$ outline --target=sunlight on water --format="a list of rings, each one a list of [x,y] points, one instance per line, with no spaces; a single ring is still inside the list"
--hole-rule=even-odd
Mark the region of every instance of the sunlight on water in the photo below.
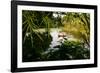
[[[61,43],[57,41],[59,41],[59,37],[58,36],[59,32],[55,30],[56,31],[54,31],[50,33],[53,39],[52,40],[50,47],[52,48],[56,46],[61,44]]]
[[[45,54],[51,51],[53,52],[54,51],[59,50],[59,48],[64,41],[67,40],[72,40],[76,41],[76,39],[74,38],[70,35],[71,36],[67,35],[64,31],[63,33],[61,29],[57,29],[53,28],[50,30],[50,35],[52,36],[52,40],[50,45],[48,49],[44,52],[42,53]],[[59,35],[60,35],[60,36],[59,37]]]

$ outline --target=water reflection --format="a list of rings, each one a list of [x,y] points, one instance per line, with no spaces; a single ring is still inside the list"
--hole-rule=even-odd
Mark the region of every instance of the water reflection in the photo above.
[[[62,30],[60,29],[51,29],[50,36],[51,34],[52,39],[51,43],[48,49],[44,52],[42,53],[45,54],[46,54],[52,51],[53,52],[57,50],[59,50],[59,48],[61,45],[61,43],[65,42],[63,41],[67,39],[67,37],[65,33],[60,31]]]

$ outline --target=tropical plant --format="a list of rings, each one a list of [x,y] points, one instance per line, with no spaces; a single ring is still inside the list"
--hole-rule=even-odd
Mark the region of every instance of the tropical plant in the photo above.
[[[58,46],[59,49],[54,51],[54,49],[53,49],[49,52],[47,53],[45,57],[47,61],[48,60],[74,60],[79,59],[77,60],[82,59],[89,59],[90,57],[90,52],[88,48],[84,48],[82,44],[83,43],[81,43],[77,41],[66,41],[63,43],[62,44],[59,48]]]
[[[89,45],[90,41],[90,15],[87,13],[83,13],[67,12],[51,12],[37,11],[33,11],[23,10],[22,13],[22,32],[23,36],[22,34],[23,41],[22,39],[23,47],[23,62],[36,61],[60,60],[64,60],[81,59],[89,59],[90,57]],[[67,40],[62,43],[61,44],[61,45],[56,46],[57,49],[58,47],[58,50],[55,50],[55,46],[54,48],[52,48],[48,53],[47,51],[50,47],[50,46],[52,39],[51,35],[50,34],[50,29],[53,28],[60,28],[58,27],[63,27],[62,31],[66,32],[68,34],[73,36],[79,40],[77,41],[69,41]],[[56,13],[57,17],[53,16],[54,13],[55,15]],[[42,54],[45,52],[47,52],[46,54]],[[84,47],[87,46],[89,47]]]
[[[89,48],[90,44],[89,45],[90,41],[90,15],[87,13],[77,13],[71,12],[67,12],[63,19],[62,20],[62,21],[64,25],[63,31],[64,31],[68,34],[72,35],[76,38],[77,38],[87,45]]]
[[[49,34],[49,38],[47,37],[47,33],[37,33],[42,37],[43,41],[39,39],[35,33],[33,33],[32,35],[33,39],[32,40],[33,42],[31,46],[31,37],[30,39],[31,35],[27,36],[26,39],[26,40],[23,45],[23,60],[24,62],[33,61],[39,61],[43,60],[43,58],[42,53],[48,49],[50,44],[52,40],[52,38]],[[47,42],[47,40],[48,40],[48,41]],[[33,46],[32,47],[32,45],[33,45]]]
[[[45,32],[47,32],[49,35],[51,25],[53,24],[52,19],[51,21],[52,16],[52,12],[43,12],[35,11],[31,11],[23,10],[22,13],[22,19],[23,21],[22,22],[23,26],[22,24],[23,32],[23,44],[26,39],[26,35],[27,37],[29,33],[31,36],[31,45],[32,43],[32,38],[33,40],[32,33],[35,33],[39,39],[43,41],[42,37],[37,33],[42,31],[38,30],[41,28],[44,28]]]
[[[22,23],[23,33],[22,31],[23,35],[23,61],[30,61],[41,60],[41,54],[44,50],[48,48],[50,43],[52,39],[49,33],[50,29],[50,28],[49,24],[50,25],[52,21],[51,21],[50,17],[52,13],[51,12],[49,13],[50,12],[45,12],[31,11],[23,10],[22,13]],[[40,29],[41,28],[42,28],[46,31],[41,32]]]

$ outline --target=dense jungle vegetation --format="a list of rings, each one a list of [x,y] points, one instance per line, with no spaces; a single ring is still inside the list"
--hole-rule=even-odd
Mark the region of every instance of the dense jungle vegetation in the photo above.
[[[90,15],[89,13],[71,12],[56,12],[38,11],[33,11],[23,10],[22,13],[22,36],[22,42],[23,50],[22,57],[23,62],[41,61],[66,60],[72,60],[89,59],[90,57]],[[61,39],[58,41],[54,40],[56,39],[60,39],[59,38]],[[59,44],[55,44],[55,42],[56,41],[56,43],[60,43]],[[56,33],[58,34],[53,34]],[[58,36],[57,38],[55,37]]]

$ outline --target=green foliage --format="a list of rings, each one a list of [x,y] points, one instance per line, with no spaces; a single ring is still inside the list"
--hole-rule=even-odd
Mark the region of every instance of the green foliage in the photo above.
[[[49,34],[50,28],[51,26],[52,28],[53,21],[51,20],[52,18],[52,12],[45,12],[33,11],[23,10],[22,13],[22,19],[23,21],[22,22],[23,26],[22,24],[23,32],[23,43],[26,39],[26,37],[27,33],[31,33],[29,34],[35,33],[38,37],[39,39],[43,41],[42,37],[34,30],[37,30],[38,32],[42,32],[38,30],[40,29],[38,28],[45,28],[46,32],[48,32]],[[31,36],[31,41],[33,38],[31,34]]]
[[[66,41],[63,43],[62,44],[60,47],[61,48],[57,47],[60,49],[55,51],[51,50],[47,55],[46,53],[47,59],[48,60],[72,60],[79,59],[77,60],[84,59],[89,59],[90,58],[90,54],[89,49],[83,47],[83,46],[80,42],[70,41]]]
[[[32,37],[34,37],[31,41],[31,35],[28,35],[24,43],[23,44],[23,60],[24,62],[33,61],[41,61],[42,60],[42,56],[41,53],[45,51],[46,49],[47,51],[47,47],[48,49],[51,41],[52,41],[52,37],[49,35],[49,37],[46,36],[49,34],[46,33],[37,33],[42,37],[43,41],[39,39],[35,33],[34,34],[33,32]],[[47,40],[48,40],[48,41],[47,42]]]
[[[72,35],[76,38],[83,41],[87,46],[88,44],[88,48],[90,46],[89,42],[90,44],[90,15],[87,13],[81,13],[67,12],[69,13],[65,13],[67,14],[63,17],[62,22],[64,24],[63,31],[64,31],[68,34]]]
[[[22,32],[23,36],[22,34],[23,54],[23,62],[40,61],[41,61],[64,60],[87,59],[91,58],[90,57],[90,48],[89,50],[90,44],[90,14],[86,13],[82,13],[68,12],[51,12],[37,11],[33,11],[23,10],[22,13],[22,27],[23,31]],[[76,39],[76,38],[80,41],[69,41],[67,40],[62,43],[60,44],[62,45],[56,45],[58,46],[54,47],[49,51],[48,50],[50,47],[51,42],[53,38],[50,34],[50,29],[52,28],[59,28],[64,32],[66,32],[66,34],[71,35]],[[52,15],[56,14],[57,16],[57,17]],[[87,48],[84,47],[86,46]],[[42,32],[41,30],[42,28]],[[55,50],[56,49],[58,50]],[[46,52],[48,53],[45,53]],[[44,53],[46,54],[43,54]]]
[[[22,20],[23,20],[22,22],[23,26],[22,24],[23,32],[23,60],[24,62],[27,61],[25,62],[30,61],[41,60],[40,57],[41,59],[41,54],[44,50],[48,48],[50,43],[52,39],[49,33],[50,29],[48,28],[52,27],[49,25],[52,23],[51,18],[52,12],[45,12],[33,11],[29,11],[23,10],[22,13]],[[46,32],[45,30],[45,33],[42,32],[38,29],[41,28],[45,28]]]

